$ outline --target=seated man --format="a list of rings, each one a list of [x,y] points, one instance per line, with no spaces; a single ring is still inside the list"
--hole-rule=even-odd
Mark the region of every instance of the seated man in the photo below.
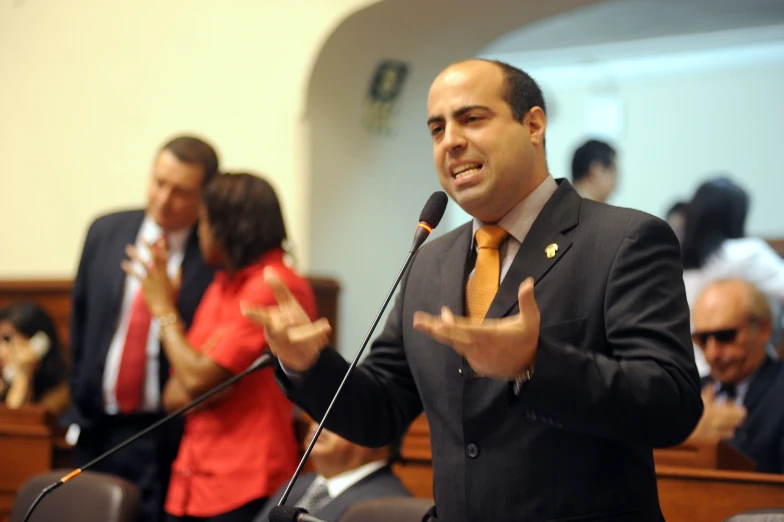
[[[314,447],[309,459],[316,471],[302,475],[296,482],[285,505],[294,505],[306,509],[310,514],[327,522],[338,522],[345,511],[354,504],[378,498],[399,497],[410,497],[410,493],[393,473],[390,466],[399,456],[400,439],[384,448],[369,448],[352,443],[334,433],[324,429]],[[285,489],[285,485],[272,496],[254,522],[268,522],[270,510],[277,505]],[[309,441],[315,433],[317,426],[316,422],[311,422],[305,441]]]
[[[711,371],[703,389],[704,413],[692,436],[710,436],[729,440],[732,445],[757,462],[757,472],[784,473],[784,363],[772,359],[766,352],[772,329],[771,311],[767,298],[749,282],[738,279],[727,279],[713,282],[700,295],[692,311],[694,328],[693,342],[703,350]]]

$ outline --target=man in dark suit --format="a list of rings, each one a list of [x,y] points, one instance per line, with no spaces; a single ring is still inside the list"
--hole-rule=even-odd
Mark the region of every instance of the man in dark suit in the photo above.
[[[131,244],[147,253],[149,245],[163,239],[176,252],[168,264],[169,275],[181,282],[176,306],[183,321],[189,325],[203,293],[212,279],[213,271],[201,258],[195,226],[198,218],[204,185],[218,172],[218,159],[213,147],[196,137],[180,136],[164,144],[156,157],[149,182],[146,209],[114,213],[98,218],[89,229],[74,285],[70,334],[72,372],[70,383],[73,406],[66,418],[71,436],[77,439],[74,453],[75,465],[81,466],[161,417],[160,395],[170,370],[158,339],[159,323],[147,310],[138,281],[122,272],[121,263],[127,258],[126,247]],[[121,476],[137,484],[142,492],[142,520],[159,521],[172,460],[176,453],[179,431],[173,426],[143,437],[91,469]]]
[[[772,332],[772,313],[766,296],[746,280],[730,279],[714,282],[703,291],[695,304],[692,314],[694,327],[693,340],[703,351],[711,370],[710,376],[704,381],[703,396],[705,411],[693,435],[716,437],[730,440],[731,444],[756,462],[758,472],[784,473],[784,363],[771,358],[766,351]]]
[[[309,462],[313,465],[315,472],[302,475],[294,484],[286,503],[307,509],[309,513],[326,522],[338,522],[345,511],[355,504],[379,498],[400,497],[409,497],[410,493],[392,472],[391,465],[399,456],[400,438],[388,446],[380,448],[370,448],[355,444],[328,430],[323,430],[310,456]],[[260,514],[255,518],[253,522],[268,522],[270,511],[277,505],[285,489],[285,485],[271,497]],[[310,440],[316,432],[317,424],[311,421],[306,440]]]
[[[452,522],[526,520],[655,522],[662,520],[651,448],[677,444],[689,435],[702,413],[699,380],[694,363],[678,242],[668,224],[647,214],[581,199],[566,180],[555,181],[548,172],[545,154],[546,110],[540,89],[527,74],[504,63],[472,59],[449,66],[433,81],[428,100],[428,123],[433,142],[435,165],[443,188],[474,220],[421,248],[406,274],[384,330],[373,344],[370,354],[351,376],[326,426],[356,443],[380,447],[399,435],[424,408],[431,428],[435,504],[430,518]],[[268,274],[280,306],[247,313],[265,325],[268,340],[281,365],[277,378],[291,397],[315,418],[320,418],[349,364],[333,350],[326,348],[329,326],[323,319],[311,324],[273,274]]]

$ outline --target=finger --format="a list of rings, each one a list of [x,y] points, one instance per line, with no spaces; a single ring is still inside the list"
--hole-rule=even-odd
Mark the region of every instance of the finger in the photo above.
[[[322,318],[313,323],[292,327],[288,329],[288,338],[291,343],[314,343],[319,345],[319,347],[327,345],[331,331],[331,327],[326,319]]]
[[[709,383],[702,389],[701,396],[704,404],[708,405],[714,402],[715,396],[715,388],[713,384]]]
[[[421,311],[416,311],[414,317],[414,328],[429,336],[438,342],[444,344],[451,346],[452,344],[451,339],[444,334],[442,320],[438,317],[432,315]]]
[[[144,280],[147,276],[147,272],[144,270],[137,267],[139,266],[127,260],[121,261],[121,267],[124,272],[129,275],[137,278],[140,280]]]
[[[292,301],[296,301],[294,297],[279,277],[274,269],[270,267],[266,267],[263,274],[265,282],[269,285],[277,302],[282,305],[291,303]]]
[[[534,294],[534,279],[531,277],[527,277],[521,284],[518,290],[518,299],[521,316],[528,318],[534,318],[538,319],[539,315],[539,311]]]
[[[181,287],[182,281],[182,269],[183,268],[179,267],[172,281],[172,285],[174,292],[178,292]]]
[[[135,246],[130,244],[126,246],[125,252],[129,259],[137,262],[142,265],[146,265],[145,261],[142,258]]]

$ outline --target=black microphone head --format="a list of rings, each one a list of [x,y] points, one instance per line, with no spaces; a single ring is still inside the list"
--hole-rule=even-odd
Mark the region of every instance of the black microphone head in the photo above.
[[[299,522],[301,515],[309,513],[305,509],[291,505],[275,506],[270,512],[269,517],[269,522]]]
[[[444,214],[448,199],[446,194],[442,191],[437,191],[432,194],[421,211],[419,221],[425,223],[432,229],[436,228]]]

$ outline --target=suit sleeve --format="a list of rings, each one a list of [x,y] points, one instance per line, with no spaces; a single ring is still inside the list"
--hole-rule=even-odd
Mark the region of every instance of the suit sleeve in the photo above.
[[[664,447],[680,443],[691,433],[702,413],[699,382],[690,339],[689,312],[683,283],[679,244],[667,224],[659,220],[647,219],[633,227],[622,242],[611,267],[604,297],[604,314],[606,342],[610,349],[609,355],[581,349],[566,342],[559,342],[541,333],[534,374],[521,396],[520,404],[529,416],[543,418],[562,428],[595,436],[656,447]]]
[[[96,242],[97,231],[95,222],[88,231],[72,290],[72,304],[70,318],[69,335],[71,367],[71,389],[73,393],[73,385],[80,377],[80,372],[84,351],[84,338],[87,300],[88,296],[88,276],[90,269],[90,260],[93,254],[93,246]]]
[[[405,289],[405,279],[403,287],[397,297],[382,334],[372,343],[371,352],[350,376],[326,424],[328,429],[357,444],[373,447],[381,447],[387,445],[401,435],[412,421],[423,409],[414,380],[410,372],[403,347],[402,312]],[[276,375],[284,391],[297,404],[315,419],[321,420],[335,392],[349,367],[349,363],[332,348],[323,350],[319,359],[312,369],[302,377],[289,378],[279,367]]]

